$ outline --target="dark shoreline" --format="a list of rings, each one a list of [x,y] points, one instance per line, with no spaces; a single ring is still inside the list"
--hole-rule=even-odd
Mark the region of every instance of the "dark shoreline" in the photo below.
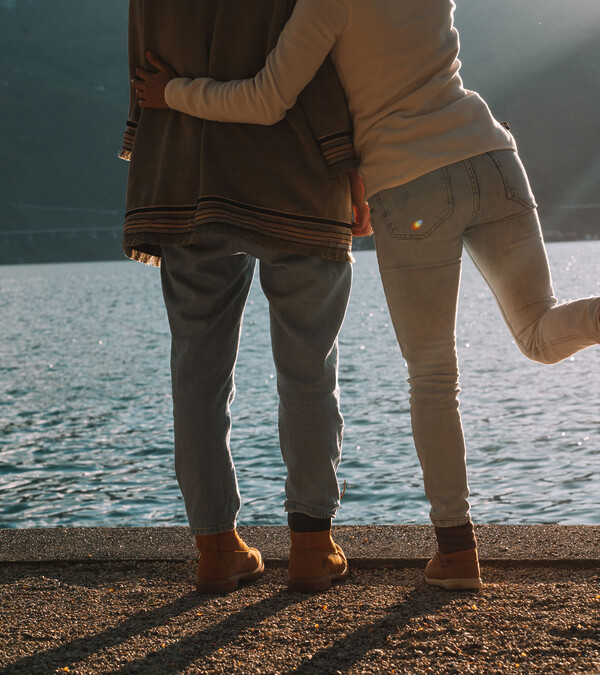
[[[18,238],[26,240],[18,246],[11,241],[11,237],[17,239],[15,235],[3,234],[0,230],[0,242],[5,243],[0,249],[0,266],[19,265],[75,263],[96,262],[111,262],[127,260],[121,250],[121,230],[116,230],[108,236],[99,237],[92,234],[64,234],[38,235],[27,242],[27,232],[23,232]],[[545,243],[560,243],[584,241],[589,242],[600,241],[600,236],[589,234],[582,235],[565,233],[560,235],[545,233]],[[353,250],[357,252],[375,249],[373,238],[355,239]]]

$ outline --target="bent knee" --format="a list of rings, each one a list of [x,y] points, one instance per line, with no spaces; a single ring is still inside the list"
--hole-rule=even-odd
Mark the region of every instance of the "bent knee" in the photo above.
[[[518,345],[522,353],[530,360],[545,365],[553,365],[558,363],[566,358],[563,350],[558,350],[554,345],[545,345],[541,347],[525,344],[518,341]]]

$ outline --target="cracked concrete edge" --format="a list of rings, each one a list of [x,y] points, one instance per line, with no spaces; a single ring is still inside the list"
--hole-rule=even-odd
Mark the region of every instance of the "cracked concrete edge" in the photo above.
[[[68,564],[86,562],[183,561],[196,559],[194,539],[186,527],[135,528],[70,528],[0,529],[0,565],[15,564]],[[536,566],[600,568],[600,525],[563,525],[541,524],[537,525],[477,525],[476,530],[480,559],[485,566]],[[386,568],[423,567],[436,549],[433,531],[430,525],[381,525],[353,526],[334,526],[334,537],[344,550],[351,564],[357,568]],[[289,543],[287,526],[241,526],[238,531],[248,543],[261,549],[267,567],[286,567]]]

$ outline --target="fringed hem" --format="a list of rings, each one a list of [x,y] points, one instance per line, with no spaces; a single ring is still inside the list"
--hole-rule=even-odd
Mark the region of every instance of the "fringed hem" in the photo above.
[[[156,243],[171,242],[185,245],[197,231],[215,231],[221,233],[233,233],[241,239],[268,242],[280,250],[305,255],[321,255],[330,259],[345,259],[352,246],[352,237],[350,225],[337,220],[298,215],[259,207],[216,196],[207,196],[199,199],[196,204],[142,207],[131,209],[126,213],[124,229],[124,241]],[[330,251],[325,254],[318,251]]]
[[[129,119],[126,124],[126,129],[124,133],[121,151],[119,153],[119,158],[130,162],[134,142],[138,124]]]
[[[161,261],[161,245],[186,246],[198,243],[203,237],[217,234],[230,236],[251,243],[259,244],[272,249],[296,255],[314,256],[337,262],[354,263],[355,260],[350,250],[341,250],[323,246],[305,244],[277,239],[258,233],[252,232],[224,223],[204,224],[186,233],[141,233],[134,235],[125,235],[122,247],[124,254],[130,259],[155,267],[160,267]]]
[[[146,265],[159,268],[161,263],[161,256],[154,255],[134,248],[128,247],[124,244],[123,245],[122,250],[127,257],[133,261],[140,262]]]

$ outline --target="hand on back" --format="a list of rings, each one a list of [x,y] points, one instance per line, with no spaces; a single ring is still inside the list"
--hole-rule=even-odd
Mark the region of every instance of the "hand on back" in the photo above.
[[[153,72],[140,67],[136,69],[136,78],[132,80],[132,87],[134,88],[140,107],[145,108],[165,109],[169,107],[166,102],[165,97],[165,88],[170,80],[178,76],[171,67],[151,52],[147,52],[146,55],[150,64],[157,69]]]

